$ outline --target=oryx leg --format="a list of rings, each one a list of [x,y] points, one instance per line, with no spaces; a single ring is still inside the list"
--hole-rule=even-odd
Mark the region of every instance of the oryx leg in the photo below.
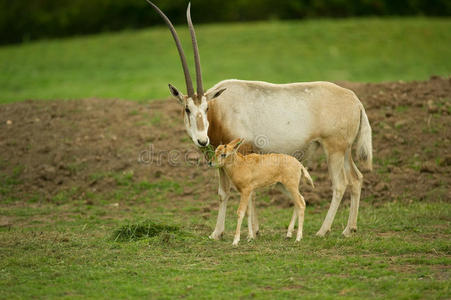
[[[362,175],[355,164],[352,159],[351,153],[351,149],[346,152],[345,161],[345,169],[347,173],[347,177],[349,181],[350,189],[350,196],[351,200],[349,216],[347,225],[344,231],[343,230],[343,235],[347,237],[357,230],[357,221],[359,205],[361,189],[363,180],[363,176]]]
[[[240,232],[241,226],[248,204],[251,192],[252,191],[245,190],[241,191],[241,196],[239,206],[237,212],[238,218],[236,230],[234,238],[232,245],[237,246],[240,240]]]
[[[297,210],[296,207],[294,207],[292,216],[287,232],[287,236],[288,238],[292,237],[292,233],[294,229],[296,221],[297,214]],[[293,200],[292,195],[283,184],[279,183],[276,186],[280,187],[280,189],[284,195]]]
[[[230,181],[225,172],[222,168],[218,169],[219,175],[219,186],[218,190],[219,200],[220,200],[217,220],[215,229],[209,238],[214,239],[219,239],[224,231],[225,223],[225,219],[227,206],[227,202],[230,195]]]
[[[256,209],[256,193],[252,191],[250,200],[251,202],[249,206],[250,206],[252,210],[252,219],[251,219],[254,235],[258,235],[259,233],[259,226],[258,215]],[[249,227],[249,224],[248,225]]]
[[[344,157],[345,151],[336,151],[331,153],[326,147],[325,149],[328,157],[328,161],[329,173],[332,183],[333,195],[331,203],[328,212],[324,221],[320,229],[316,235],[321,237],[330,231],[332,223],[344,193],[346,189],[347,183],[345,171],[344,166]]]
[[[322,145],[317,141],[312,141],[306,148],[299,152],[303,155],[297,159],[301,159],[301,162],[305,165],[303,166],[308,166],[312,158],[316,153],[320,147]],[[288,227],[287,235],[288,239],[292,237],[292,233],[294,229],[296,221],[297,215],[297,211],[296,206],[293,210],[292,218]],[[287,193],[286,189],[282,189],[283,193]]]
[[[255,224],[255,218],[254,214],[256,214],[255,205],[255,193],[251,193],[249,201],[250,202],[247,208],[248,212],[248,233],[249,231],[248,237],[248,241],[255,239],[256,235]]]

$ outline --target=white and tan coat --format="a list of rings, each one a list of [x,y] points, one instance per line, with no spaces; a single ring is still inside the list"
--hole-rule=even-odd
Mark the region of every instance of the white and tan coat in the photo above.
[[[351,91],[329,82],[319,82],[276,84],[258,81],[230,80],[221,81],[206,92],[203,91],[199,54],[196,38],[190,15],[190,5],[187,10],[187,18],[193,43],[196,73],[197,93],[195,93],[184,54],[175,30],[168,18],[150,0],[146,0],[162,17],[171,31],[181,59],[187,88],[186,96],[170,85],[171,94],[183,105],[185,127],[194,144],[199,147],[211,145],[215,147],[241,137],[245,139],[247,144],[241,150],[268,153],[273,152],[291,154],[305,152],[313,145],[321,145],[326,154],[333,191],[332,201],[325,219],[317,235],[324,236],[330,229],[337,210],[346,188],[350,186],[351,204],[348,222],[343,234],[347,236],[357,229],[357,219],[361,189],[363,178],[352,158],[352,148],[355,144],[357,157],[365,169],[372,170],[372,147],[371,128],[364,107],[355,94]],[[227,203],[230,193],[230,182],[223,170],[219,168],[219,211],[215,228],[210,238],[217,239],[223,234]],[[258,222],[252,199],[249,207],[254,211],[252,225],[258,232]]]

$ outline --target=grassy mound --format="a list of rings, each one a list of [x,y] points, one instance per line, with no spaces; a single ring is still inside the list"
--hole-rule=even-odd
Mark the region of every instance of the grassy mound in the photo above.
[[[135,241],[140,239],[153,237],[161,234],[162,233],[176,232],[180,230],[178,226],[157,223],[151,220],[146,220],[142,222],[137,224],[130,224],[124,225],[114,231],[112,237],[113,240],[122,242]]]

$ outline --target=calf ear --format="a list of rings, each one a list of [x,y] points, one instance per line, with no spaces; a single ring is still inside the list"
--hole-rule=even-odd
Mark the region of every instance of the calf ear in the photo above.
[[[234,144],[233,148],[233,152],[236,153],[237,153],[239,149],[240,149],[243,144],[244,146],[244,139],[240,138],[242,139],[237,139],[233,141],[237,141]]]
[[[227,88],[223,88],[221,89],[212,91],[206,94],[205,96],[207,100],[208,101],[216,98],[220,96],[226,89]]]
[[[171,95],[176,98],[179,103],[183,105],[184,105],[185,98],[183,94],[178,91],[173,85],[169,84],[168,84]]]
[[[238,138],[233,140],[228,144],[234,148],[235,148],[244,140],[240,138]]]
[[[235,150],[238,151],[238,149],[242,146],[244,142],[244,138],[241,138],[235,146]]]

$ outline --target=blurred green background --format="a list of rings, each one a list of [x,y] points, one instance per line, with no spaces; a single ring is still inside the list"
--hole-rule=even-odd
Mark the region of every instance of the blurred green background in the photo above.
[[[162,24],[159,16],[149,9],[149,5],[143,0],[21,0],[0,0],[0,43],[18,42],[35,38],[64,36],[143,27],[155,24]],[[193,9],[192,14],[197,23],[226,22],[324,17],[381,16],[451,16],[451,1],[447,0],[298,0],[275,1],[271,0],[192,0]],[[185,23],[185,13],[188,0],[153,0],[175,23]]]
[[[307,1],[285,1],[275,4],[268,1],[210,1],[194,0],[192,4],[193,20],[196,27],[200,50],[205,88],[221,80],[232,78],[269,81],[277,83],[320,80],[374,82],[404,80],[423,80],[432,75],[450,76],[451,72],[451,19],[447,17],[427,17],[418,15],[449,14],[449,1]],[[169,97],[167,84],[171,83],[185,91],[179,58],[169,31],[154,10],[144,1],[100,0],[93,1],[75,0],[70,2],[47,0],[25,2],[0,0],[2,42],[9,41],[4,34],[6,26],[25,42],[0,46],[0,103],[29,99],[73,99],[90,97],[144,100]],[[154,1],[173,19],[192,67],[192,51],[185,18],[186,1]],[[388,17],[311,18],[315,16],[339,17],[337,16],[413,14],[418,16]],[[82,33],[110,30],[121,29],[117,32],[106,32],[82,36]],[[159,25],[146,29],[133,29],[154,23]],[[279,20],[286,18],[305,18],[301,20]],[[58,36],[78,34],[78,36],[54,38]],[[27,31],[18,28],[26,23]],[[221,22],[238,20],[250,22]],[[33,42],[29,38],[42,38]],[[212,21],[216,23],[203,24]]]

